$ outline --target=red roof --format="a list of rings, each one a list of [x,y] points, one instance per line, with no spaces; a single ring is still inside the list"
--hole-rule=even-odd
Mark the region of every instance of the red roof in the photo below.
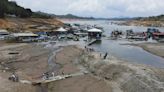
[[[164,32],[159,32],[161,33],[153,33],[153,35],[163,35],[164,37]]]

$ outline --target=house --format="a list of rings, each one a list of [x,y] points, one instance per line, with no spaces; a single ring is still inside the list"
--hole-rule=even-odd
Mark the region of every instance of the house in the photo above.
[[[9,35],[9,32],[7,30],[1,29],[0,30],[0,36],[3,35]]]
[[[102,30],[96,28],[92,28],[94,29],[91,29],[87,31],[88,33],[88,38],[91,39],[101,40],[102,34]]]
[[[153,33],[152,36],[153,34],[153,39],[159,41],[163,40],[162,41],[164,40],[164,32],[159,32],[161,33]]]
[[[0,30],[0,40],[4,40],[4,39],[8,34],[9,36],[9,32],[7,30],[1,29]]]

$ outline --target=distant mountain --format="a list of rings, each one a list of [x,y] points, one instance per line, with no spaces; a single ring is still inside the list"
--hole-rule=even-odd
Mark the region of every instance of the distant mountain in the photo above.
[[[54,17],[59,18],[72,19],[96,19],[93,17],[82,17],[71,14],[66,14],[68,15],[54,15]]]
[[[135,20],[148,21],[164,21],[164,15],[159,15],[157,16],[142,17],[134,17],[132,18],[128,17],[124,17],[114,18],[110,18],[110,20]]]
[[[122,21],[127,20],[134,20],[136,18],[131,18],[127,17],[125,18],[109,18],[109,20],[118,20]]]
[[[163,14],[161,15],[156,16],[144,17],[140,17],[136,18],[136,20],[140,20],[151,21],[164,21],[164,15]]]

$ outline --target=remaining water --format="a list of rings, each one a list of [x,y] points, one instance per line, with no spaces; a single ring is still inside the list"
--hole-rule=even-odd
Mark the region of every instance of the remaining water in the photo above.
[[[106,40],[102,40],[102,43],[101,44],[97,44],[93,45],[94,49],[95,47],[97,51],[104,52],[104,53],[107,52],[110,54],[108,55],[113,55],[124,60],[131,62],[150,65],[157,67],[164,68],[164,59],[158,56],[152,54],[145,51],[141,48],[133,46],[125,45],[119,45],[123,43],[122,41],[118,41]],[[126,43],[125,41],[124,43]]]
[[[127,41],[116,41],[104,39],[103,38],[101,44],[95,44],[91,46],[95,48],[96,48],[97,51],[104,52],[104,53],[107,52],[110,54],[127,61],[136,63],[149,65],[161,68],[164,68],[164,58],[162,58],[158,56],[154,55],[150,53],[149,53],[141,48],[135,46],[121,45],[119,44],[126,43],[130,43]],[[115,30],[116,29],[120,30],[125,31],[129,29],[133,29],[133,31],[140,32],[146,31],[147,29],[147,27],[130,26],[123,26],[115,25],[111,25],[109,21],[70,21],[66,23],[73,23],[88,24],[95,25],[93,24],[99,25],[103,27],[105,32],[104,33],[107,37],[110,36],[111,31]],[[164,31],[164,28],[157,28],[161,31]]]

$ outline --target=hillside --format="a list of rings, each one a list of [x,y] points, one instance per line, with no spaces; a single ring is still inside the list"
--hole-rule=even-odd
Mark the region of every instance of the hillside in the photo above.
[[[46,31],[52,29],[54,29],[63,25],[63,23],[55,19],[49,19],[33,18],[25,18],[27,19],[21,18],[7,18],[3,19],[0,19],[0,29],[9,29],[7,30],[16,32],[27,31]]]
[[[64,19],[62,18],[67,19],[97,19],[93,17],[82,17],[71,14],[66,14],[68,15],[54,15],[54,17]]]
[[[142,17],[136,18],[136,20],[149,21],[164,21],[164,15],[160,15],[158,16],[154,16],[146,17]]]
[[[158,16],[143,17],[139,17],[128,19],[123,20],[126,22],[120,23],[120,25],[133,26],[139,26],[154,27],[164,27],[164,15],[160,15]]]
[[[25,8],[18,5],[15,1],[1,0],[0,5],[0,18],[3,18],[7,16],[8,15],[15,15],[13,16],[24,18],[31,17],[33,12],[32,13],[31,9]]]

